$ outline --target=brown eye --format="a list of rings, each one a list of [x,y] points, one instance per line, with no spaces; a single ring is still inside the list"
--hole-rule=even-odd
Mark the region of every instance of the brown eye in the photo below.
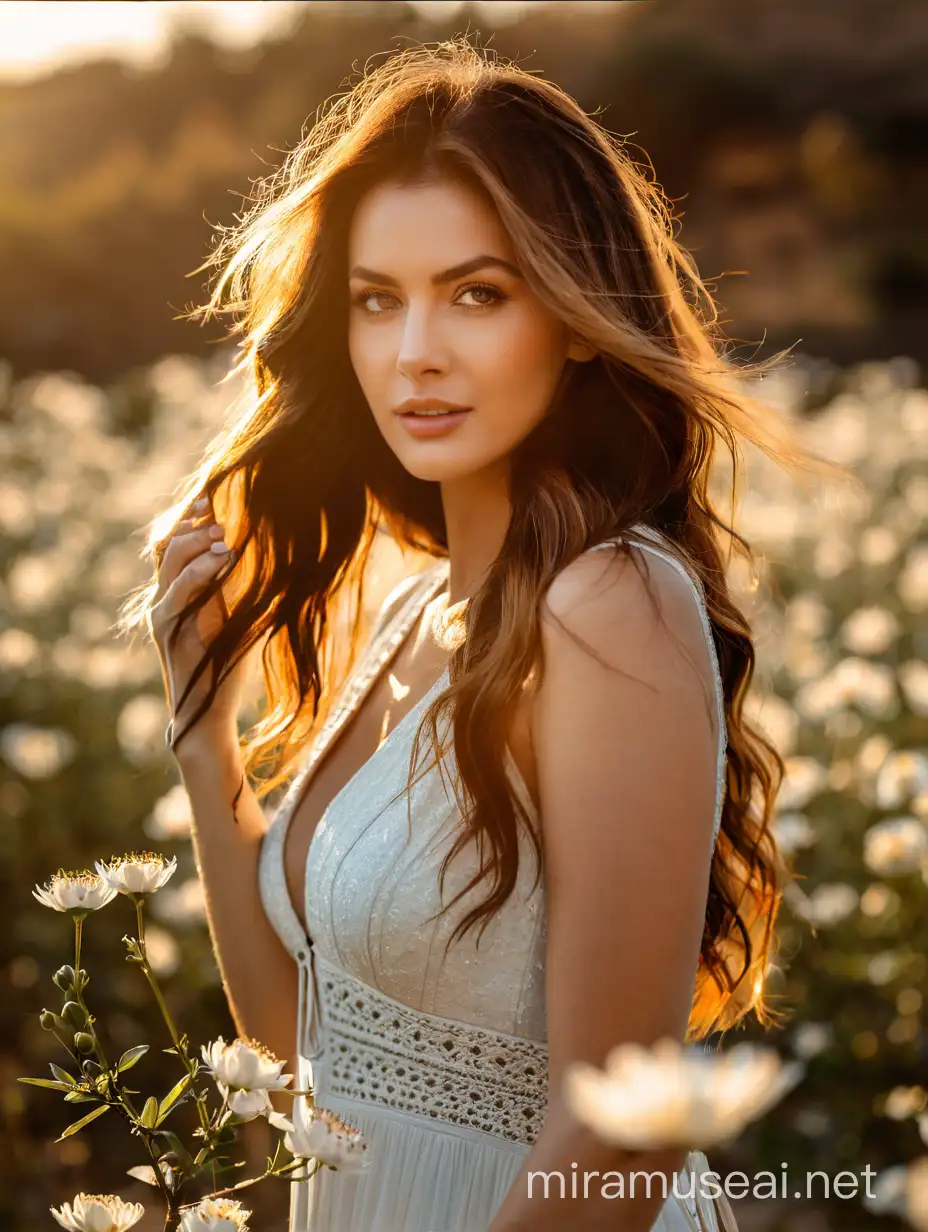
[[[367,306],[368,301],[376,297],[387,295],[388,293],[379,291],[367,290],[358,293],[352,297],[351,304],[360,307],[370,315],[380,315],[380,310],[373,310]]]
[[[462,290],[461,295],[479,295],[490,296],[489,301],[485,300],[474,304],[467,304],[461,305],[467,308],[479,309],[489,307],[508,298],[504,293],[494,286],[487,284],[474,284]]]

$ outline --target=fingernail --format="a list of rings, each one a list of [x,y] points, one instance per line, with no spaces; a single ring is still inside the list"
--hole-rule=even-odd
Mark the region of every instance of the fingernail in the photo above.
[[[213,542],[210,547],[211,552],[220,555],[228,553],[230,550],[224,542]]]
[[[215,524],[209,527],[208,533],[209,537],[217,540],[223,538],[224,534],[224,530],[222,526]]]
[[[208,498],[203,497],[196,500],[193,505],[193,508],[200,510],[205,509],[209,506],[209,502]]]

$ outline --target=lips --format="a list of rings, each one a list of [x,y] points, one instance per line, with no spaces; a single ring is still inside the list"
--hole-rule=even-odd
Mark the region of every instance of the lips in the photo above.
[[[433,396],[411,396],[394,408],[394,412],[401,417],[418,412],[427,412],[442,411],[460,413],[466,412],[472,408],[432,395]]]
[[[440,418],[447,416],[464,414],[469,412],[472,408],[460,407],[462,408],[447,408],[425,411],[410,411],[400,413],[400,417],[407,419],[417,419]]]
[[[405,431],[414,438],[423,439],[443,437],[457,430],[470,413],[470,409],[462,409],[433,414],[400,413],[398,417]]]

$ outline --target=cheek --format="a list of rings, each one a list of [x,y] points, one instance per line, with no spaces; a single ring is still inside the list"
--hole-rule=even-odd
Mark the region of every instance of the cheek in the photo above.
[[[348,335],[348,348],[351,365],[362,388],[366,391],[377,370],[377,350],[371,332],[354,326],[349,326]]]
[[[560,324],[538,319],[534,314],[513,315],[512,319],[499,327],[486,331],[485,363],[480,364],[482,405],[496,414],[504,414],[518,436],[529,430],[545,415],[555,390],[566,358],[566,346]]]

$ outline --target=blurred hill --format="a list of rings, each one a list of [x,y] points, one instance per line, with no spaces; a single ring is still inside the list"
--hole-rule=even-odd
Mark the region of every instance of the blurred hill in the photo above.
[[[922,222],[928,203],[928,28],[923,0],[651,0],[647,4],[553,5],[527,9],[520,21],[494,29],[468,6],[447,26],[425,22],[406,2],[306,4],[290,33],[242,52],[218,48],[192,26],[179,31],[164,67],[142,70],[111,60],[91,62],[22,84],[0,84],[0,270],[0,353],[12,362],[14,375],[65,368],[102,382],[168,353],[208,354],[221,331],[173,319],[204,296],[203,275],[188,276],[209,251],[212,224],[233,222],[254,179],[272,171],[326,98],[343,90],[368,59],[411,39],[434,40],[468,29],[495,50],[562,84],[607,126],[641,148],[682,217],[681,238],[716,291],[729,335],[771,348],[803,339],[803,349],[842,362],[907,353],[923,360],[928,346],[928,238]]]

